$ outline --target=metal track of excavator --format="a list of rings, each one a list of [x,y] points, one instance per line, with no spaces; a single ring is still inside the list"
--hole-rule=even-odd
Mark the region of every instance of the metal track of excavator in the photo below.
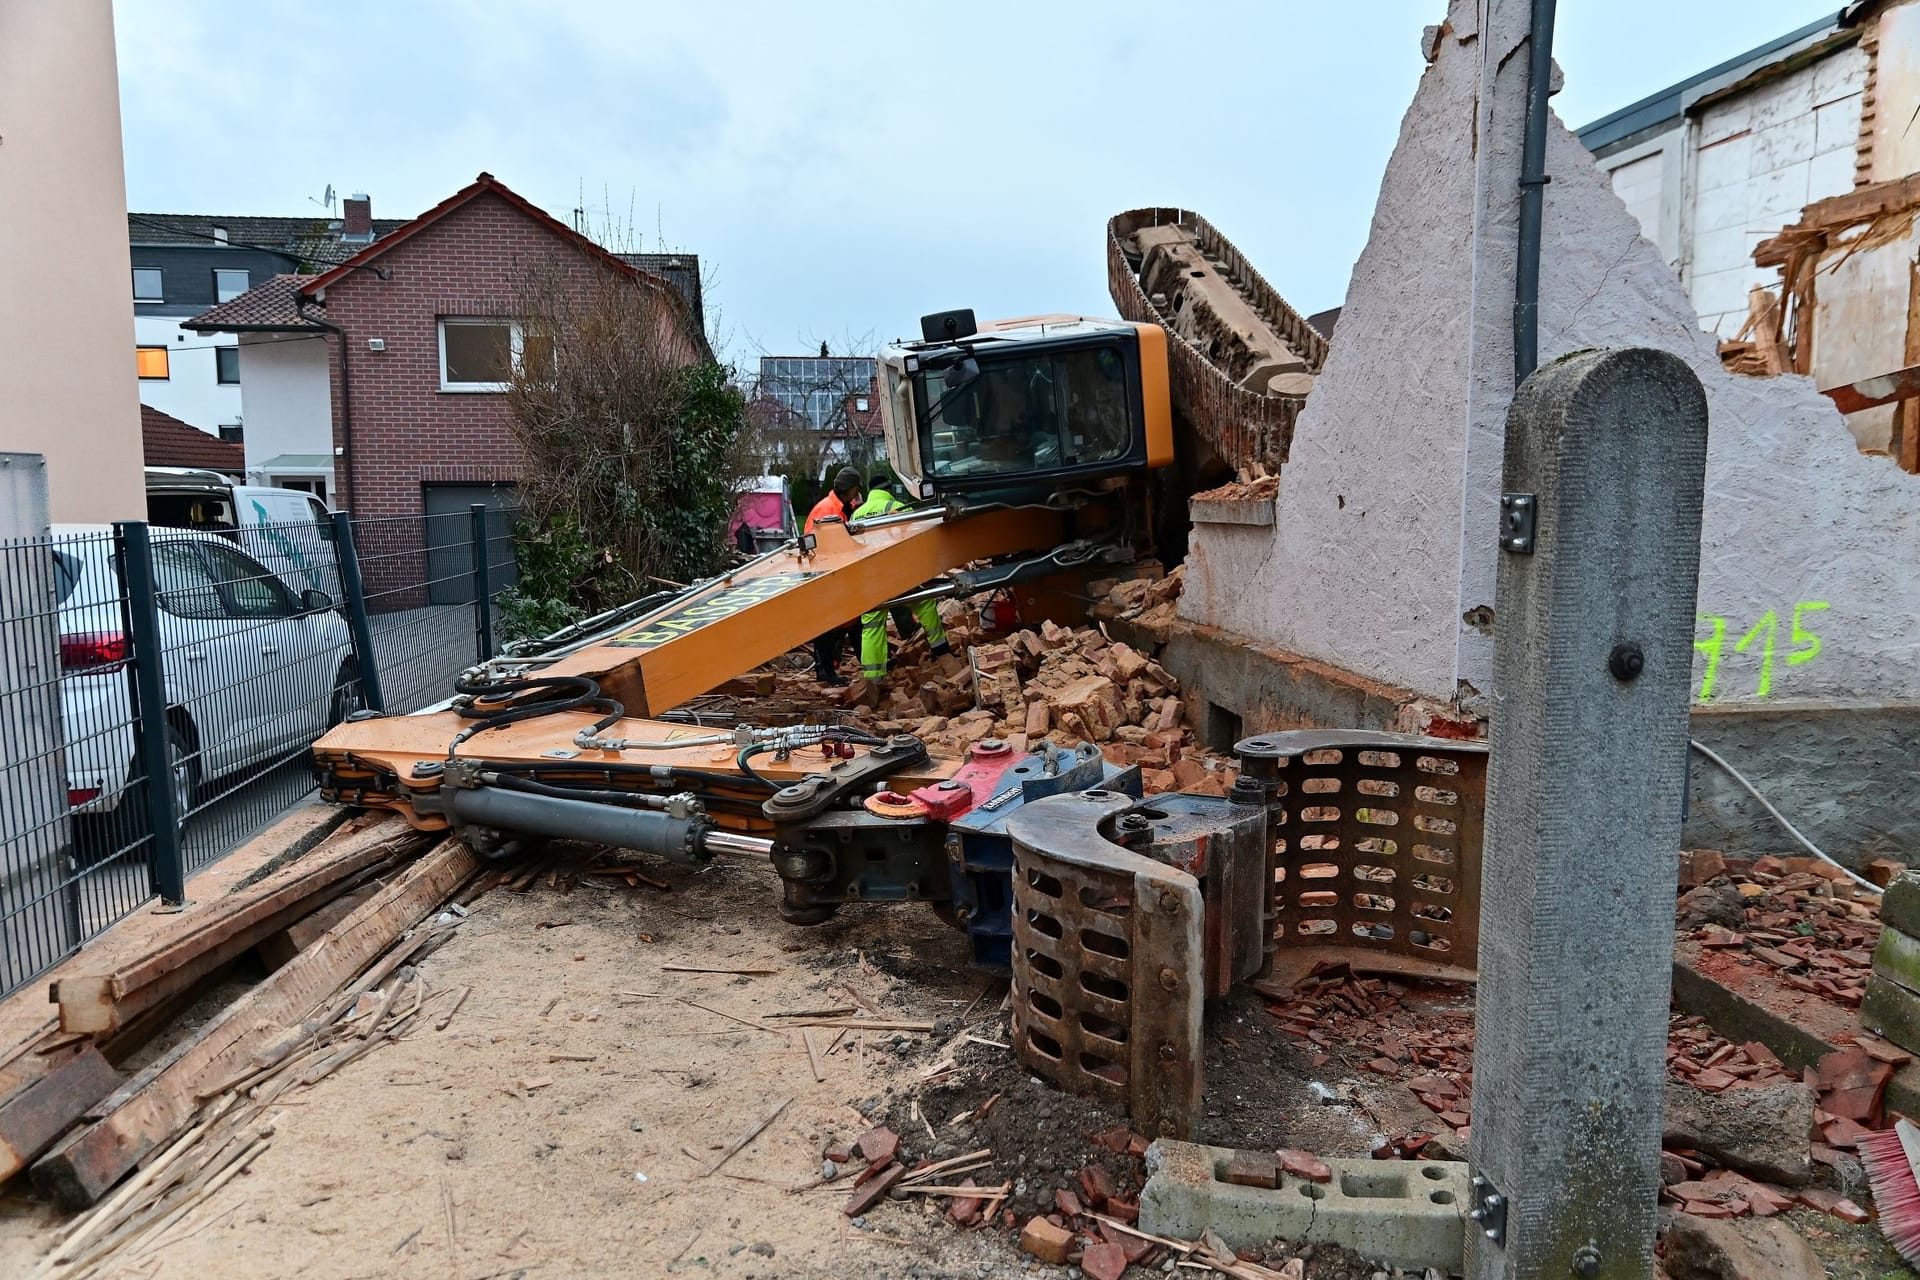
[[[1189,210],[1151,207],[1126,211],[1108,221],[1106,243],[1110,295],[1124,319],[1160,325],[1169,333],[1170,391],[1177,417],[1229,467],[1244,475],[1277,474],[1287,457],[1297,419],[1327,355],[1328,340],[1279,295],[1234,245],[1203,217]]]

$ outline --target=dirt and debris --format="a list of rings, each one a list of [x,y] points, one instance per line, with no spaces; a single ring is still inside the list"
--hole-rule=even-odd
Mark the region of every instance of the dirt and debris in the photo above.
[[[1880,932],[1877,898],[1860,889],[1839,869],[1815,857],[1767,857],[1744,863],[1699,850],[1687,865],[1702,882],[1681,895],[1677,922],[1700,947],[1700,971],[1737,990],[1751,982],[1757,965],[1773,970],[1768,979],[1850,1010],[1859,1008]]]
[[[922,740],[935,756],[958,757],[983,739],[998,739],[1023,752],[1046,740],[1063,747],[1096,742],[1110,763],[1141,768],[1148,793],[1179,791],[1224,797],[1238,775],[1234,757],[1210,750],[1197,741],[1177,679],[1149,654],[1095,626],[1065,627],[1049,621],[1009,632],[989,630],[979,609],[947,601],[941,611],[952,653],[935,657],[921,635],[895,647],[887,676],[877,681],[858,678],[843,690],[821,686],[794,663],[780,662],[733,684],[742,696],[751,691],[754,720],[766,723],[823,714],[878,734],[906,733]],[[1113,613],[1149,630],[1169,626],[1184,572],[1096,583],[1088,588]]]
[[[1138,1239],[1101,1229],[1092,1212],[1125,1224],[1136,1211],[1145,1143],[1116,1111],[1039,1085],[1008,1050],[1006,984],[967,972],[963,936],[922,908],[854,905],[811,930],[785,925],[771,909],[779,883],[764,860],[727,859],[701,873],[656,867],[633,883],[596,851],[558,843],[540,860],[485,873],[461,923],[369,1007],[366,1026],[386,1018],[399,1031],[275,1103],[270,1141],[171,1227],[141,1243],[139,1263],[151,1280],[231,1271],[328,1276],[630,1273],[636,1257],[670,1275],[972,1277],[1021,1271],[1018,1230],[1032,1216],[1078,1205],[1073,1264],[1088,1276],[1087,1245],[1134,1249]],[[1327,1155],[1363,1152],[1373,1126],[1356,1108],[1308,1106],[1300,1049],[1245,991],[1228,1000],[1209,1022],[1207,1140],[1292,1146]],[[61,1225],[50,1208],[16,1192],[0,1210],[0,1273],[28,1274]],[[1304,1264],[1307,1280],[1372,1276],[1368,1264],[1322,1248]],[[1243,1265],[1282,1265],[1296,1255],[1279,1244]],[[1092,1267],[1110,1267],[1112,1251],[1096,1251]]]

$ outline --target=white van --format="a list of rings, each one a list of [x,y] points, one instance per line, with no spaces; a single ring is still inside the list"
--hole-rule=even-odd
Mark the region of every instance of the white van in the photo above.
[[[216,471],[148,466],[145,470],[149,524],[161,527],[198,529],[228,537],[282,578],[297,594],[311,589],[323,592],[337,602],[345,601],[333,546],[332,512],[324,502],[308,493],[284,488],[240,484]]]

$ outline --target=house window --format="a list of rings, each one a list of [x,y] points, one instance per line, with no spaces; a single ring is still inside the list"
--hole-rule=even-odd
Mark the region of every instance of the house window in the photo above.
[[[169,350],[164,346],[141,346],[136,348],[137,373],[140,380],[168,380],[170,376],[169,369]]]
[[[247,269],[215,269],[213,273],[216,297],[217,302],[224,303],[245,293],[250,287],[250,277]]]
[[[132,268],[134,301],[139,302],[159,303],[164,301],[163,270],[156,268]]]
[[[216,374],[218,384],[225,385],[237,385],[240,381],[239,355],[237,346],[220,346],[215,348]]]
[[[508,320],[481,318],[442,318],[439,323],[439,338],[442,391],[495,392],[506,390],[521,350],[520,326]]]

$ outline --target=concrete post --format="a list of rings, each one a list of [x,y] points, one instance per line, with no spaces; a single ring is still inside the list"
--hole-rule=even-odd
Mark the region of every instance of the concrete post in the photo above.
[[[1687,719],[1706,444],[1706,402],[1698,379],[1678,357],[1651,349],[1576,352],[1542,368],[1521,387],[1507,422],[1497,589],[1490,762],[1486,817],[1471,1162],[1482,1212],[1469,1236],[1469,1277],[1650,1277],[1652,1266],[1671,965],[1671,926],[1687,752]]]

